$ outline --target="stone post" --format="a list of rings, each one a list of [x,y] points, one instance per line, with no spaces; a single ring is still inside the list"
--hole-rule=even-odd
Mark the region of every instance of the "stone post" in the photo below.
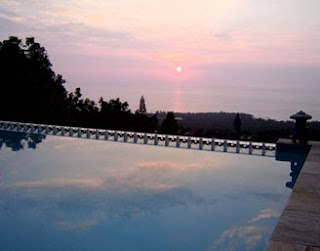
[[[299,143],[306,144],[308,141],[307,133],[307,129],[306,124],[307,120],[311,119],[312,117],[313,116],[309,115],[302,111],[299,112],[291,116],[290,117],[290,118],[295,120],[296,121],[293,136],[293,143]]]

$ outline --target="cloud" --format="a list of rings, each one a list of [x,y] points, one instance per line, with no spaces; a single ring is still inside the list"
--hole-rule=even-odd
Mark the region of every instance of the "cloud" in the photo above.
[[[142,162],[138,163],[138,167],[143,169],[156,170],[164,171],[175,170],[194,169],[204,168],[202,167],[204,166],[200,163],[178,163],[162,161],[149,161],[147,162]]]
[[[260,213],[254,218],[248,221],[248,223],[253,223],[263,220],[271,218],[278,218],[281,214],[282,213],[278,211],[273,209],[267,209],[260,211]]]
[[[36,181],[20,182],[13,186],[1,186],[1,190],[5,190],[7,192],[0,195],[0,211],[4,210],[16,213],[18,215],[28,213],[37,217],[40,215],[46,219],[49,224],[58,229],[66,231],[85,231],[96,226],[107,220],[114,221],[127,221],[142,213],[145,214],[158,212],[165,208],[188,204],[198,204],[202,202],[200,198],[193,193],[190,189],[182,187],[176,187],[163,183],[153,183],[154,181],[148,181],[139,178],[139,174],[134,177],[128,177],[123,173],[117,177],[110,175],[109,179],[105,180],[101,179],[80,178],[76,179],[58,178]],[[51,218],[54,213],[55,217]]]
[[[57,229],[67,231],[84,231],[88,230],[93,227],[97,225],[99,222],[94,219],[79,219],[81,220],[69,221],[61,221],[56,223],[55,226]]]
[[[46,189],[43,191],[50,191],[50,189],[62,189],[67,187],[72,190],[82,188],[80,189],[91,191],[104,191],[107,193],[111,191],[123,194],[131,194],[132,192],[153,193],[169,192],[176,189],[179,189],[179,185],[169,181],[166,177],[162,178],[158,175],[159,171],[163,172],[169,170],[185,168],[184,165],[177,165],[166,163],[156,168],[157,163],[143,163],[134,167],[124,169],[110,168],[98,176],[89,172],[95,168],[86,168],[87,172],[82,175],[88,177],[63,177],[43,179],[28,181],[21,181],[8,185],[4,184],[0,185],[2,187],[14,189],[33,189],[33,191],[42,191],[40,189]]]
[[[57,178],[40,180],[34,181],[30,181],[18,182],[12,185],[0,185],[3,187],[15,189],[26,188],[34,188],[57,189],[66,187],[75,188],[88,189],[92,190],[117,191],[123,193],[129,193],[133,191],[158,192],[169,191],[177,187],[172,184],[167,184],[163,182],[154,180],[145,181],[137,176],[133,176],[131,177],[126,175],[120,174],[116,177],[113,172],[110,177],[106,179],[92,178]]]
[[[189,63],[198,62],[286,62],[296,63],[320,62],[319,53],[314,53],[319,50],[318,40],[319,16],[315,11],[316,0],[307,5],[295,0],[293,4],[264,1],[258,3],[247,0],[240,4],[236,1],[205,1],[200,4],[196,1],[183,2],[179,1],[172,2],[168,0],[152,2],[144,0],[128,1],[87,1],[83,0],[75,1],[50,0],[46,1],[30,1],[26,3],[17,0],[9,1],[3,0],[0,5],[2,18],[13,21],[1,29],[0,36],[15,31],[22,35],[26,34],[22,27],[27,26],[30,30],[29,35],[34,36],[54,48],[60,47],[61,52],[67,55],[72,48],[77,55],[85,52],[96,56],[112,52],[121,56],[142,58],[142,55],[160,60],[156,55],[175,55],[174,59]],[[282,12],[287,9],[291,10],[284,16]]]
[[[0,26],[1,34],[0,34],[3,39],[7,39],[9,36],[14,35],[17,33],[26,33],[31,30],[30,27],[29,27],[23,23],[18,22],[12,18],[2,17],[0,15]]]
[[[21,180],[0,184],[0,190],[7,192],[0,194],[0,211],[5,210],[12,211],[18,215],[28,213],[46,218],[48,223],[59,229],[67,231],[85,231],[108,220],[115,221],[131,220],[142,213],[151,214],[173,207],[183,205],[196,205],[207,202],[202,196],[194,192],[192,187],[188,187],[181,180],[182,176],[176,177],[169,175],[177,169],[179,174],[185,168],[198,170],[199,166],[188,163],[184,164],[172,163],[164,161],[146,161],[129,166],[126,160],[116,166],[107,165],[98,158],[92,167],[89,162],[77,165],[73,171],[58,164],[59,177],[55,171],[51,173],[52,169],[48,170],[52,175],[43,177],[43,172],[38,173],[31,178],[23,176]],[[70,141],[72,149],[77,146],[78,139],[58,138]],[[58,140],[55,136],[47,140]],[[160,172],[167,173],[159,176]],[[95,151],[99,151],[96,146]],[[55,217],[51,218],[54,213]],[[114,155],[109,157],[114,158]]]
[[[208,251],[211,250],[215,250],[218,248],[225,247],[224,251],[225,250],[244,250],[243,247],[246,250],[250,250],[262,239],[263,235],[267,229],[266,227],[261,227],[250,225],[246,226],[234,227],[232,228],[227,230],[214,242],[212,246],[208,248]]]
[[[39,188],[44,187],[49,188],[51,187],[56,188],[60,188],[68,186],[76,187],[89,188],[99,188],[103,184],[103,180],[99,179],[81,178],[56,178],[54,179],[49,179],[33,181],[18,182],[13,185],[12,187],[19,188]]]
[[[213,39],[214,41],[223,42],[231,42],[232,40],[232,33],[230,32],[223,31],[225,32],[218,32],[213,34]]]
[[[257,216],[247,221],[247,223],[241,226],[233,226],[222,233],[213,243],[207,250],[213,250],[220,249],[234,251],[239,250],[251,250],[255,249],[261,240],[272,231],[273,227],[268,224],[261,224],[261,221],[272,218],[279,218],[280,212],[273,209],[264,209],[259,212]]]
[[[114,40],[126,40],[131,39],[131,35],[129,32],[115,31],[106,28],[92,27],[89,26],[81,23],[62,23],[64,24],[59,24],[49,25],[42,29],[44,30],[42,31],[63,33],[63,34],[75,36],[74,39],[81,39],[79,38],[86,39],[97,39],[97,41],[102,43],[107,41]]]

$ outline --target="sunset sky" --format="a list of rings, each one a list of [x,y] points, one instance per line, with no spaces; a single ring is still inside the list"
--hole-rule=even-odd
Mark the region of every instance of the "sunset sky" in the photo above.
[[[55,71],[63,75],[67,82],[66,87],[69,91],[80,85],[85,96],[96,99],[101,96],[110,99],[118,96],[128,101],[134,110],[141,95],[145,95],[148,106],[154,111],[158,109],[186,109],[185,105],[162,106],[151,90],[160,87],[171,89],[167,85],[179,85],[190,86],[203,84],[205,86],[215,82],[221,85],[238,85],[238,84],[271,86],[279,83],[306,84],[314,87],[320,80],[319,68],[320,64],[320,0],[310,0],[197,0],[94,0],[1,0],[0,5],[0,39],[3,40],[13,35],[23,38],[33,35],[38,42],[46,48]],[[198,110],[208,111],[211,109],[200,103]],[[183,69],[180,73],[175,70],[178,65]],[[183,93],[189,92],[184,88]],[[161,95],[161,91],[156,94]]]

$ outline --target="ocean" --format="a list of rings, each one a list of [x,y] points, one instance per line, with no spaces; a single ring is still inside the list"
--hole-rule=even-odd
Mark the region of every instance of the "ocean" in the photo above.
[[[80,85],[84,96],[97,100],[102,96],[106,100],[119,97],[122,102],[127,101],[132,112],[138,109],[140,97],[144,96],[148,112],[163,111],[186,112],[240,112],[252,114],[256,117],[280,120],[290,120],[290,116],[301,110],[313,116],[313,120],[320,120],[320,101],[319,97],[320,91],[320,68],[303,66],[234,66],[226,65],[224,66],[213,66],[209,67],[199,66],[191,68],[185,68],[181,75],[165,73],[165,70],[140,72],[138,68],[125,74],[111,69],[101,72],[95,72],[91,74],[78,72],[77,76],[64,73],[65,78],[75,84],[66,86],[69,91]]]

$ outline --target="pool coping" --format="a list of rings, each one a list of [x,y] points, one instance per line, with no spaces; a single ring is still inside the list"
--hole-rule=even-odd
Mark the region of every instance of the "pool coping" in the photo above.
[[[287,251],[291,250],[308,251],[320,251],[320,142],[312,141],[303,147],[311,147],[304,164],[301,170],[289,199],[267,244],[266,251]],[[277,146],[289,149],[301,148],[304,145],[292,143],[292,140],[286,139],[279,139]]]

